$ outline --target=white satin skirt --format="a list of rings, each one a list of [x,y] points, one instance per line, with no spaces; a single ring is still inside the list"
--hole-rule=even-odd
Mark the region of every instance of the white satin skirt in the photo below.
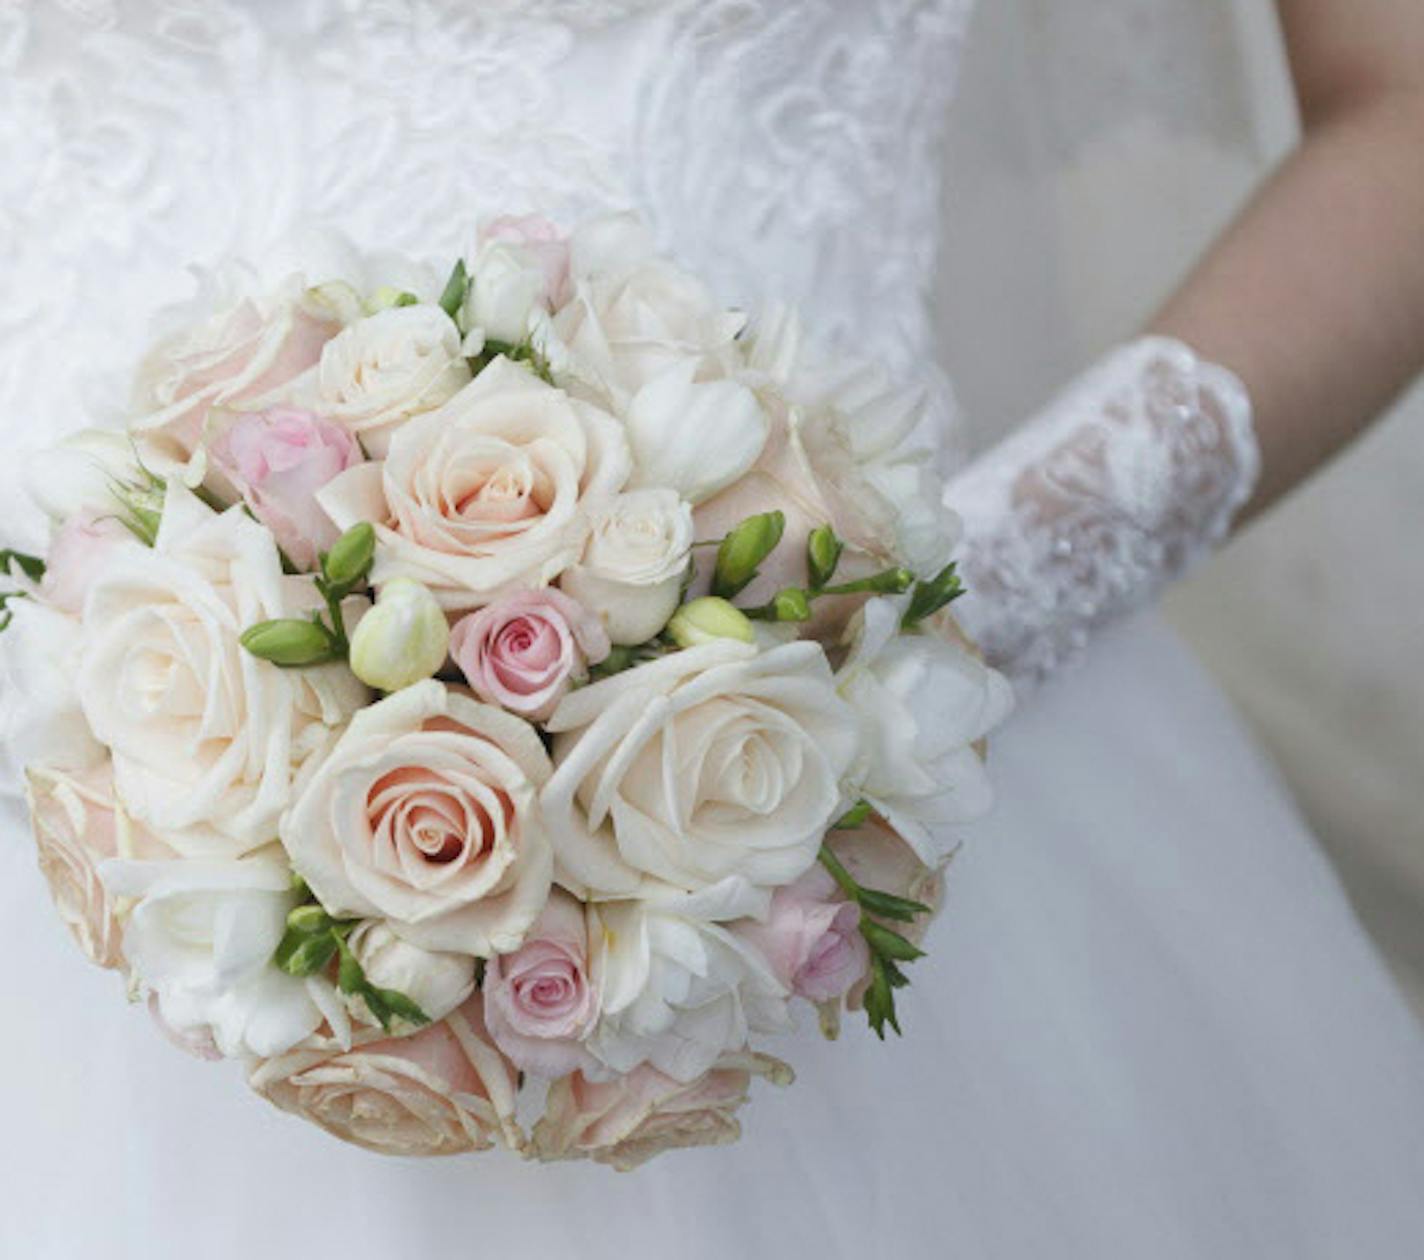
[[[590,1165],[532,1166],[498,1153],[433,1162],[388,1160],[343,1146],[248,1094],[236,1067],[191,1061],[164,1042],[141,1009],[127,1009],[115,978],[84,963],[50,908],[19,813],[11,808],[0,856],[0,1020],[0,1256],[26,1260],[230,1260],[327,1255],[353,1260],[487,1256],[503,1260],[776,1257],[1217,1260],[1404,1257],[1424,1254],[1424,1038],[1350,911],[1334,875],[1265,762],[1198,667],[1154,619],[1105,637],[1086,666],[1027,702],[992,750],[1002,803],[953,866],[947,906],[902,1005],[905,1039],[880,1045],[858,1019],[830,1046],[808,1025],[780,1051],[800,1072],[794,1088],[757,1087],[739,1147],[670,1154],[631,1176]]]

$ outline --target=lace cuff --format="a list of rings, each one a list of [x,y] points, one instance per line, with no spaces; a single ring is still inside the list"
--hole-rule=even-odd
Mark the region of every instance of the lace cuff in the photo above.
[[[949,486],[945,499],[965,520],[961,567],[968,592],[954,610],[991,662],[1020,681],[1039,681],[1080,654],[1094,630],[1155,600],[1164,588],[1222,541],[1253,487],[1260,467],[1249,398],[1240,380],[1223,368],[1199,360],[1187,346],[1167,338],[1144,338],[1117,350],[1080,378],[1039,416],[967,468]]]

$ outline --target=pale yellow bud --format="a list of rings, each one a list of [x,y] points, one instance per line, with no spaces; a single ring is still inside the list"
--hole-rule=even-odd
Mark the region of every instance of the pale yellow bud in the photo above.
[[[350,665],[356,676],[371,687],[391,693],[435,675],[443,665],[448,653],[450,633],[445,614],[428,588],[409,578],[395,578],[382,587],[376,604],[358,624],[351,640]]]
[[[709,596],[696,599],[679,608],[668,625],[667,632],[680,647],[689,648],[722,639],[730,639],[750,643],[754,641],[754,630],[751,622],[744,614],[725,599]]]

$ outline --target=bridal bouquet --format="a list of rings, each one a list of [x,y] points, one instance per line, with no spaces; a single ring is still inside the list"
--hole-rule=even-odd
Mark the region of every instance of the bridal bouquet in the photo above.
[[[1008,712],[1009,688],[956,634],[955,526],[918,440],[922,400],[887,388],[878,372],[817,363],[784,310],[750,320],[718,307],[700,281],[657,256],[635,220],[608,217],[564,237],[541,219],[496,220],[443,286],[290,282],[262,296],[210,297],[144,359],[128,432],[87,430],[34,460],[31,481],[54,526],[46,555],[2,554],[6,724],[23,751],[38,859],[60,913],[88,958],[119,973],[169,1037],[199,1056],[240,1059],[259,1095],[375,1152],[436,1155],[504,1146],[543,1159],[586,1157],[628,1168],[666,1148],[731,1141],[753,1076],[785,1084],[792,1072],[760,1048],[806,1004],[830,1037],[850,1009],[883,1038],[937,902],[954,826],[987,806],[982,739]]]

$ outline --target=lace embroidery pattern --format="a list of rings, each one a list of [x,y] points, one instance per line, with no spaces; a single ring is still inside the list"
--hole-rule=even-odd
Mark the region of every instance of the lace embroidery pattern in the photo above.
[[[1149,337],[1111,354],[1032,422],[985,455],[951,484],[946,499],[965,518],[962,567],[969,593],[955,611],[991,661],[1024,682],[1040,680],[1080,654],[1094,630],[1155,600],[1164,587],[1222,541],[1256,481],[1260,463],[1248,398],[1239,380],[1223,369],[1201,361],[1181,342]]]

